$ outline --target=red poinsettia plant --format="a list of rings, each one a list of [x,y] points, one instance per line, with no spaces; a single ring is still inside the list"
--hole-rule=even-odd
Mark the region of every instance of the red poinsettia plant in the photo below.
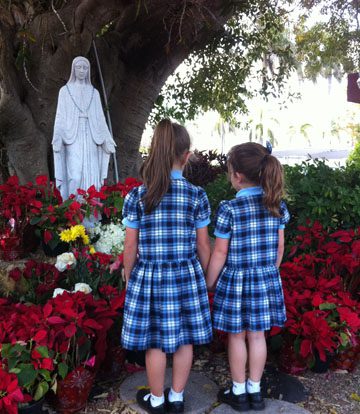
[[[125,196],[135,187],[141,186],[142,182],[133,177],[125,178],[124,184],[120,182],[114,185],[105,185],[99,190],[103,194],[102,203],[102,213],[103,217],[109,221],[114,222],[120,222],[122,218],[122,209]]]
[[[22,392],[21,388],[18,383],[18,380],[16,375],[8,372],[3,368],[0,360],[0,412],[3,413],[14,414],[18,414],[18,404],[24,401],[24,396]]]
[[[359,282],[353,280],[352,274],[359,274],[360,264],[359,244],[360,236],[360,229],[337,232],[330,234],[317,222],[311,227],[299,227],[300,234],[297,238],[298,244],[293,247],[291,260],[284,262],[281,266],[281,272],[287,315],[285,333],[293,337],[295,348],[303,358],[307,360],[310,365],[314,362],[314,357],[317,353],[321,360],[325,361],[327,355],[340,351],[357,343],[359,339],[360,327],[360,304],[354,288]]]
[[[22,268],[16,267],[10,270],[9,274],[9,278],[15,281],[15,285],[14,289],[11,293],[11,297],[16,301],[27,302],[37,304],[45,303],[48,299],[52,297],[54,289],[60,285],[63,276],[52,263],[38,262],[34,260],[28,260]]]
[[[37,188],[31,183],[24,185],[19,185],[19,180],[17,176],[11,176],[4,184],[0,185],[0,225],[2,233],[7,232],[8,234],[13,233],[21,233],[28,222],[34,208],[38,208],[41,204],[37,199]]]

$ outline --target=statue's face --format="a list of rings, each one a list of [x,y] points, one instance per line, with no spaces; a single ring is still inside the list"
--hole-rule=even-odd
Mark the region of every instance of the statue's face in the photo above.
[[[86,61],[80,60],[75,64],[74,70],[76,79],[81,80],[82,80],[86,79],[89,69],[89,67]]]

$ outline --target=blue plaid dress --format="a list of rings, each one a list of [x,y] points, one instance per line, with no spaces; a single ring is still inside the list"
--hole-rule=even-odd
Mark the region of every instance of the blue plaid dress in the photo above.
[[[123,222],[125,226],[139,229],[139,255],[131,274],[126,295],[122,333],[122,343],[124,348],[131,350],[145,350],[151,348],[157,348],[169,353],[175,352],[180,346],[188,344],[204,344],[212,341],[212,329],[205,278],[196,251],[196,228],[206,227],[209,223],[210,209],[208,199],[204,190],[191,184],[182,177],[181,171],[174,170],[171,174],[172,179],[169,189],[158,206],[149,214],[144,214],[144,205],[141,199],[146,191],[144,186],[134,188],[125,198],[123,210]]]
[[[236,198],[230,201],[222,201],[219,206],[216,217],[215,236],[229,239],[229,247],[226,263],[219,277],[214,298],[213,315],[214,328],[227,332],[236,333],[244,331],[263,331],[268,330],[273,326],[283,326],[286,319],[286,313],[280,275],[276,265],[278,245],[278,230],[284,228],[290,217],[286,205],[282,201],[280,209],[282,217],[278,218],[271,216],[268,210],[263,206],[262,199],[263,192],[261,187],[252,187],[241,190],[236,194]]]

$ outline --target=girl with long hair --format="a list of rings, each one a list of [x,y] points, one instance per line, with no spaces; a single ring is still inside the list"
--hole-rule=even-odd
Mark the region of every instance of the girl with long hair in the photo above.
[[[216,287],[213,309],[213,328],[228,332],[228,353],[232,382],[232,386],[219,392],[218,399],[239,411],[246,411],[250,409],[260,410],[266,408],[260,390],[260,383],[266,360],[267,352],[264,332],[274,326],[283,326],[286,319],[284,300],[279,270],[284,250],[284,228],[289,219],[289,214],[285,204],[282,200],[283,192],[283,174],[282,167],[278,160],[270,154],[271,150],[256,143],[245,143],[232,148],[228,155],[228,171],[232,185],[237,192],[235,199],[221,202],[216,215],[215,232],[216,240],[207,275],[207,284],[209,289]],[[249,377],[246,383],[245,370],[247,359],[249,363]],[[247,351],[246,338],[248,343]]]
[[[123,320],[122,341],[124,348],[131,350],[146,350],[146,368],[150,391],[142,389],[138,391],[136,399],[139,405],[149,413],[180,413],[184,411],[184,400],[183,393],[191,369],[193,354],[193,345],[208,343],[212,338],[212,328],[204,273],[207,269],[210,257],[210,247],[207,228],[209,222],[210,210],[208,199],[204,190],[191,184],[181,175],[190,155],[190,138],[187,130],[182,126],[164,118],[155,129],[149,155],[141,170],[143,185],[132,190],[125,198],[123,210],[123,222],[126,227],[126,234],[124,252],[124,269],[127,288]],[[166,353],[173,353],[172,388],[164,390],[164,380],[166,364]]]

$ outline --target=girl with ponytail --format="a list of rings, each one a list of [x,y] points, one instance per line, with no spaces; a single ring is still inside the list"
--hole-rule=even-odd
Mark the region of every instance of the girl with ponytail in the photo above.
[[[213,309],[214,328],[227,332],[229,344],[228,348],[230,369],[233,383],[231,387],[220,391],[218,396],[219,400],[231,406],[238,411],[246,411],[250,409],[263,410],[265,406],[260,390],[260,383],[267,356],[265,336],[264,332],[274,326],[283,326],[286,319],[286,314],[279,270],[284,248],[284,228],[290,217],[285,204],[282,200],[283,192],[283,171],[280,163],[271,153],[271,146],[264,147],[259,144],[250,142],[233,147],[228,154],[228,171],[232,185],[237,192],[235,200],[221,202],[216,215],[215,232],[216,240],[207,275],[207,285],[210,290],[216,285]],[[249,362],[249,377],[246,382],[245,369],[247,358]],[[246,344],[246,338],[248,343],[248,350]]]
[[[123,210],[123,223],[126,227],[126,234],[124,252],[124,270],[127,287],[122,332],[122,343],[124,348],[131,350],[146,350],[146,367],[150,390],[139,389],[136,399],[139,405],[149,413],[180,413],[184,411],[184,403],[183,392],[191,369],[194,344],[205,344],[212,340],[212,328],[204,273],[207,269],[210,257],[210,247],[207,229],[210,219],[210,209],[208,200],[204,190],[191,184],[183,178],[182,173],[190,155],[190,138],[187,130],[182,126],[164,118],[155,128],[149,155],[141,170],[143,185],[132,190],[125,198]],[[164,380],[166,364],[166,353],[173,353],[173,364],[172,387],[164,390]]]

